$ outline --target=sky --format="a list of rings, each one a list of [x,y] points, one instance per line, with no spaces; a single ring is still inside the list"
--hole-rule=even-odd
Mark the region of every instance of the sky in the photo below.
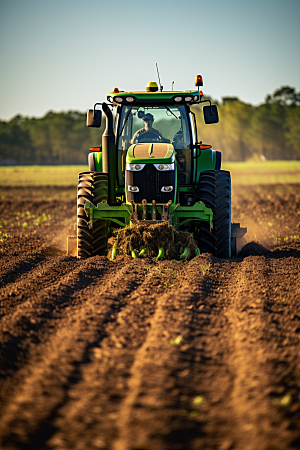
[[[257,105],[263,102],[266,96],[282,86],[289,85],[300,91],[300,0],[237,0],[181,0],[154,0],[148,1],[126,0],[0,0],[0,120],[8,120],[18,114],[30,117],[41,117],[51,110],[56,112],[72,110],[85,111],[95,104],[106,100],[106,94],[116,87],[122,90],[145,90],[148,81],[157,81],[156,62],[159,67],[161,82],[165,90],[171,90],[173,80],[175,90],[194,89],[195,75],[202,74],[204,82],[203,92],[220,101],[222,97],[234,96],[247,103]]]

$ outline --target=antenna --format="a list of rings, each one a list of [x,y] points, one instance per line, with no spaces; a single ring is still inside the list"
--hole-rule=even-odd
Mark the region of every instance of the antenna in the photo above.
[[[158,66],[156,62],[156,65],[158,77],[160,89],[161,93],[163,89],[163,86],[161,86],[160,78],[159,73]]]
[[[172,81],[172,90],[173,92],[174,85],[174,81]]]

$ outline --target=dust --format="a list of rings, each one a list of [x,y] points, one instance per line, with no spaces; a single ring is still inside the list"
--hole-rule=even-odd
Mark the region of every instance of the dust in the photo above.
[[[49,256],[52,257],[57,256],[61,256],[65,254],[65,251],[53,245],[46,245],[44,244],[41,249],[41,253],[45,256]]]
[[[167,222],[149,225],[143,223],[139,223],[135,225],[129,225],[122,229],[115,232],[115,237],[113,241],[113,249],[118,249],[119,254],[130,255],[132,251],[140,251],[145,248],[148,252],[148,256],[157,256],[159,248],[163,247],[165,251],[165,257],[168,259],[179,259],[186,248],[188,248],[190,256],[195,254],[195,250],[198,246],[192,234],[184,231],[178,231],[171,225]]]
[[[259,185],[243,187],[241,186],[233,186],[232,195],[232,222],[240,222],[242,227],[247,227],[247,232],[241,244],[243,246],[251,242],[257,242],[268,250],[272,250],[279,247],[288,245],[293,246],[298,245],[300,241],[300,224],[299,220],[300,190],[300,185],[279,185]]]

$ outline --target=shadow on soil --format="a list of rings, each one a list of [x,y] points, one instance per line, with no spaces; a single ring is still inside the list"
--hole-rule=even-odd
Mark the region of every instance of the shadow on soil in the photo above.
[[[268,258],[275,258],[277,259],[282,258],[293,257],[300,258],[300,249],[293,248],[289,247],[285,247],[278,249],[271,250],[266,248],[262,245],[256,242],[252,241],[243,247],[238,254],[238,258],[245,258],[249,256],[264,256]]]

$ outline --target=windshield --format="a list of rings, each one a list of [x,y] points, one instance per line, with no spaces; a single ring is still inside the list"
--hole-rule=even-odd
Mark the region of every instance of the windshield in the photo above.
[[[127,150],[131,144],[143,142],[168,142],[173,144],[176,149],[185,146],[190,146],[190,136],[187,119],[186,111],[184,106],[174,107],[137,107],[126,106],[122,110],[120,119],[118,145],[118,150]]]
[[[118,165],[119,181],[122,185],[124,181],[124,173],[126,154],[129,147],[133,144],[145,142],[149,143],[156,142],[161,142],[172,143],[176,151],[178,166],[179,182],[185,183],[189,183],[191,170],[191,146],[190,131],[188,123],[188,118],[186,106],[175,106],[165,107],[167,106],[151,107],[124,106],[121,111],[118,129],[117,143],[119,164]]]

